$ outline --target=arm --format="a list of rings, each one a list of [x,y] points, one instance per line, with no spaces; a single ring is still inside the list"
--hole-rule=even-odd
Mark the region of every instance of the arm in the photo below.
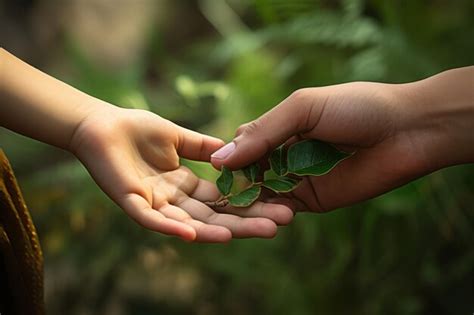
[[[429,168],[436,170],[447,166],[474,162],[474,134],[472,128],[474,124],[474,66],[446,71],[421,81],[408,84],[393,85],[394,93],[398,100],[399,105],[404,111],[401,116],[400,129],[408,133],[414,138],[418,138],[421,145],[426,146],[426,154],[431,155]],[[409,100],[404,105],[403,99]]]
[[[79,91],[27,65],[2,49],[0,53],[0,125],[25,135],[70,151],[82,162],[96,182],[108,196],[120,206],[131,218],[150,230],[178,236],[184,239],[205,242],[227,242],[232,237],[274,237],[278,224],[287,224],[292,218],[292,209],[284,205],[260,202],[247,209],[223,208],[217,213],[203,202],[218,199],[219,193],[215,185],[198,178],[188,169],[179,164],[179,157],[209,162],[210,154],[223,145],[221,140],[188,130],[147,111],[120,108],[97,99]]]
[[[57,146],[64,149],[68,149],[73,134],[77,126],[91,111],[109,107],[111,105],[100,101],[54,78],[49,76],[19,60],[2,48],[0,52],[0,98],[1,102],[0,113],[0,125],[29,137]]]
[[[306,138],[314,138],[335,144],[344,149],[357,152],[354,156],[342,162],[332,171],[324,176],[307,178],[299,188],[289,195],[301,210],[316,211],[326,211],[351,204],[377,196],[414,179],[446,166],[474,162],[474,66],[447,71],[422,81],[405,84],[388,84],[360,82],[317,88],[308,88],[297,91],[273,109],[254,121],[240,127],[235,140],[212,155],[212,164],[218,168],[224,164],[235,170],[261,158],[268,152],[280,144]]]

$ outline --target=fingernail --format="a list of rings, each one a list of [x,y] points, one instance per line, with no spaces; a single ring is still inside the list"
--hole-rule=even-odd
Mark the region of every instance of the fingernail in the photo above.
[[[224,159],[230,155],[234,150],[235,148],[235,144],[234,142],[230,142],[215,152],[211,155],[211,158],[220,159]]]

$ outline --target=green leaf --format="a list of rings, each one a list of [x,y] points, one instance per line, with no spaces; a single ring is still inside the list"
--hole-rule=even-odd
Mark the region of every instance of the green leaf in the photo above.
[[[261,192],[261,186],[259,185],[255,185],[243,191],[236,195],[232,196],[228,199],[230,204],[233,206],[238,207],[246,207],[252,204],[259,196]]]
[[[281,176],[287,173],[288,170],[286,153],[284,147],[280,146],[272,152],[269,159],[270,165],[272,169],[277,175]]]
[[[216,186],[217,184],[218,189],[221,193],[221,194],[225,196],[229,194],[231,190],[233,182],[233,175],[231,170],[225,166],[222,166],[222,172],[221,174],[216,181]]]
[[[288,151],[288,169],[290,173],[302,176],[308,175],[317,176],[326,174],[341,161],[352,155],[341,151],[330,144],[316,140],[306,140],[293,144]]]
[[[259,164],[255,163],[248,166],[243,169],[243,172],[246,178],[253,183],[255,183],[259,174],[260,170],[260,168]]]
[[[299,179],[294,179],[286,177],[280,177],[277,179],[272,179],[266,180],[263,182],[263,186],[277,193],[284,193],[289,192],[293,190],[297,187],[301,180]]]

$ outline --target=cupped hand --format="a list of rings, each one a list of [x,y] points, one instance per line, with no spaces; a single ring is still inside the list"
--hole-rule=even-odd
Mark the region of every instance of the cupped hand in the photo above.
[[[291,198],[299,210],[322,212],[356,203],[381,194],[446,165],[466,161],[466,156],[455,156],[460,152],[467,151],[465,144],[472,141],[468,136],[474,105],[460,111],[458,104],[467,104],[456,101],[462,97],[456,95],[469,91],[468,80],[451,80],[452,89],[442,78],[435,78],[430,82],[398,85],[360,82],[317,88],[306,88],[297,91],[277,106],[259,118],[240,127],[234,140],[212,155],[212,163],[218,169],[223,165],[237,169],[263,158],[276,147],[284,143],[289,144],[302,139],[317,139],[331,143],[343,150],[355,152],[353,156],[343,161],[328,174],[318,177],[305,177],[298,188],[285,196]],[[450,131],[453,126],[462,131],[455,135]],[[464,71],[464,77],[472,73],[472,68]],[[463,113],[467,120],[455,116]],[[449,154],[451,160],[440,158]],[[456,139],[463,137],[455,147]],[[471,149],[470,159],[474,158]],[[448,93],[442,93],[444,88]]]
[[[170,235],[174,235],[190,241],[211,242],[228,242],[231,238],[258,237],[273,237],[276,232],[277,224],[287,224],[292,219],[293,213],[291,208],[286,204],[257,202],[249,208],[239,209],[229,207],[221,208],[219,213],[205,205],[204,201],[216,200],[220,195],[214,184],[198,178],[188,169],[180,165],[179,157],[208,162],[212,153],[223,145],[221,140],[194,132],[178,126],[150,112],[140,110],[124,109],[106,104],[85,118],[74,133],[69,149],[78,157],[104,192],[122,208],[133,219],[141,225],[151,230]]]

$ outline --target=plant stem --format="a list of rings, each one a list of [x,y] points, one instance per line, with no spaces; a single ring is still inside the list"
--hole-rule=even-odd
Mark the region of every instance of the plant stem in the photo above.
[[[229,203],[228,199],[224,198],[226,199],[222,199],[214,201],[206,201],[203,203],[210,207],[217,207],[219,208],[224,207],[229,204]]]
[[[221,196],[215,201],[207,201],[203,202],[208,206],[213,207],[224,207],[229,203],[228,198],[233,195],[231,194],[230,194],[226,196]]]

